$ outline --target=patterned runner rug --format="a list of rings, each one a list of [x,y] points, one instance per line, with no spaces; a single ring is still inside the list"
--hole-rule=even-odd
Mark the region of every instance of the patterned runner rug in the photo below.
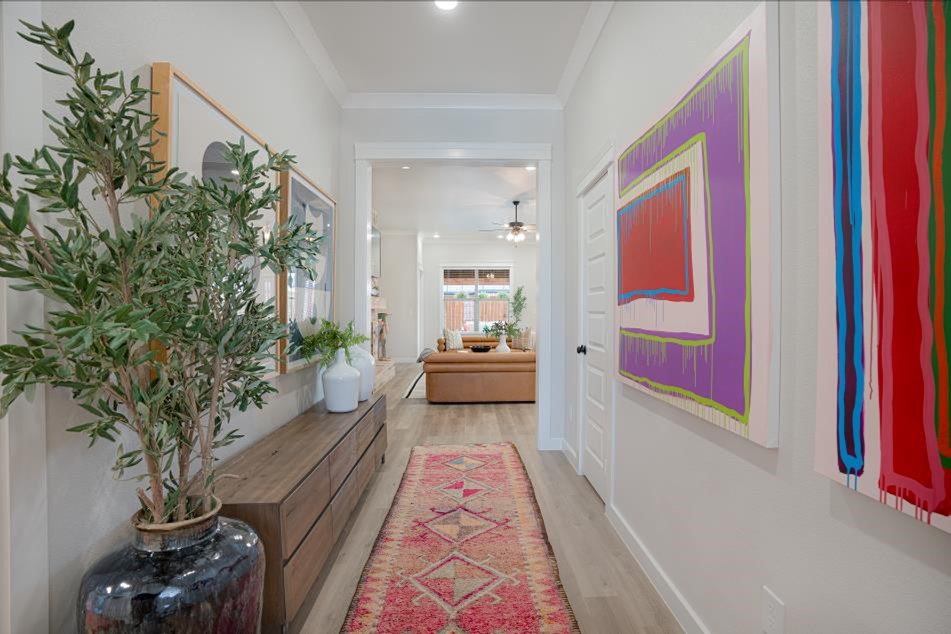
[[[580,633],[558,575],[557,566],[528,475],[515,446],[509,442],[492,444],[415,446],[399,489],[361,577],[342,632],[446,634],[545,633]]]

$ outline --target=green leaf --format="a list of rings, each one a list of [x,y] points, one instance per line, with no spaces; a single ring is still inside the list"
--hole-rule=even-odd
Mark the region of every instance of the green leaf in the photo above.
[[[45,71],[52,74],[69,77],[71,73],[58,69],[54,68],[50,66],[37,62],[36,65]]]
[[[8,228],[17,235],[21,234],[28,224],[29,218],[29,200],[26,194],[21,194],[17,200],[14,207],[14,213],[11,221]]]

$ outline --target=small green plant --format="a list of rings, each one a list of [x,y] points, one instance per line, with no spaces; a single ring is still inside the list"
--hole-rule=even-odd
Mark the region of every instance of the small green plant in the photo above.
[[[500,321],[493,322],[493,324],[484,326],[483,329],[484,334],[488,336],[499,337],[504,333],[508,337],[515,338],[520,334],[520,330],[514,322]]]
[[[509,296],[507,292],[502,291],[497,294],[497,298],[501,300],[508,300]]]
[[[498,321],[483,327],[484,334],[488,336],[499,337],[504,333],[509,337],[516,338],[521,332],[521,318],[525,308],[527,300],[524,291],[524,286],[519,286],[510,302],[510,319],[506,321]],[[498,295],[498,299],[508,299],[507,294],[503,292]]]
[[[455,294],[455,298],[458,299],[466,299],[466,293],[462,291],[460,291]]]
[[[344,349],[348,363],[351,359],[349,348],[369,340],[366,336],[355,332],[353,321],[349,322],[346,328],[341,328],[337,323],[324,319],[320,328],[314,333],[303,336],[297,350],[308,360],[319,354],[320,356],[319,362],[321,367],[328,367],[333,361],[338,350]]]
[[[488,299],[488,294],[486,293],[479,293],[478,298],[478,299],[483,300]]]
[[[519,286],[516,291],[510,303],[512,320],[517,326],[520,324],[527,300],[524,291],[524,286]]]

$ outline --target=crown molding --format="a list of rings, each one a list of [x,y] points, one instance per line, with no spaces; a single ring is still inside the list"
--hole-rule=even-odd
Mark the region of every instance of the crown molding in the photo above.
[[[338,104],[343,107],[349,96],[349,91],[338,71],[329,54],[321,42],[300,2],[296,0],[275,0],[274,4],[297,40],[333,95]]]
[[[354,160],[445,160],[449,159],[466,160],[551,160],[551,143],[495,143],[473,142],[458,143],[448,142],[356,142],[354,146]]]
[[[562,107],[566,106],[576,83],[605,25],[613,7],[614,1],[601,1],[597,0],[592,2],[577,36],[567,63],[565,67],[556,92],[558,100]]]
[[[562,103],[556,95],[550,94],[484,93],[403,93],[381,92],[349,93],[343,107],[347,109],[465,109],[510,110],[562,110]]]
[[[571,93],[596,43],[614,5],[614,1],[595,0],[590,6],[578,34],[561,77],[555,94],[479,93],[350,92],[326,49],[321,42],[299,0],[274,0],[274,4],[339,105],[342,109],[411,109],[562,110],[567,103]]]

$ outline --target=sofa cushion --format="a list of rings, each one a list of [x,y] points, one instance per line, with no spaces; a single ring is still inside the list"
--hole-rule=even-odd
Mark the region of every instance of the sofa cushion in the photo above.
[[[444,337],[446,350],[459,350],[464,348],[463,339],[461,331],[459,331],[444,329]]]

